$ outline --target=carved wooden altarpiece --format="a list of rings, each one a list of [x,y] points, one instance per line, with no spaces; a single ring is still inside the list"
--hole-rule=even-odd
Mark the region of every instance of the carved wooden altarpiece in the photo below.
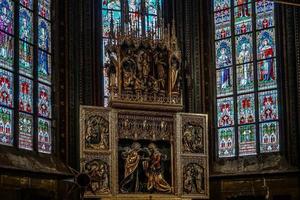
[[[80,162],[81,172],[86,173],[90,176],[91,180],[84,197],[107,199],[175,199],[209,199],[208,140],[207,116],[201,114],[181,113],[182,105],[181,79],[180,75],[181,55],[177,47],[176,36],[164,36],[158,41],[136,39],[126,36],[119,38],[117,43],[107,45],[107,51],[111,60],[107,64],[110,82],[109,87],[111,95],[110,104],[111,108],[81,106],[80,113]]]

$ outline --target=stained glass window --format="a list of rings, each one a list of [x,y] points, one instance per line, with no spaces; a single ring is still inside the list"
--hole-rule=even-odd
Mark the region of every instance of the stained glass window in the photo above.
[[[0,69],[0,104],[5,106],[12,107],[13,107],[13,101],[14,93],[13,95],[14,90],[13,83],[13,75],[12,73],[5,70]]]
[[[133,35],[137,37],[145,36],[159,39],[160,34],[157,30],[160,25],[160,19],[162,15],[161,10],[163,0],[101,0],[102,2],[101,17],[102,15],[102,50],[103,82],[103,93],[104,99],[103,101],[106,108],[109,104],[109,98],[110,94],[108,86],[109,82],[108,77],[108,71],[105,65],[106,61],[108,61],[108,55],[105,50],[105,46],[109,43],[113,43],[117,33],[124,32]],[[229,88],[220,91],[221,94],[229,92]]]
[[[23,113],[20,113],[19,118],[19,147],[23,149],[32,150],[33,148],[33,117],[34,116]]]
[[[27,42],[32,43],[33,43],[33,13],[25,8],[24,7],[20,7],[19,15],[19,35],[20,39],[21,39]]]
[[[12,70],[11,69],[13,68],[14,57],[14,42],[13,37],[12,37],[7,34],[0,31],[0,67],[1,67]]]
[[[39,18],[38,27],[38,42],[39,48],[40,48],[48,52],[51,52],[51,34],[50,34],[51,32],[50,23],[43,19],[44,18]]]
[[[0,144],[3,144],[11,146],[13,145],[13,111],[10,109],[5,108],[1,106],[0,107]]]
[[[32,77],[33,73],[33,46],[25,42],[21,41],[19,43],[19,69],[20,73],[29,77]]]
[[[14,32],[14,5],[13,1],[9,0],[0,0],[0,30],[1,30],[10,34],[13,34]]]
[[[51,99],[52,93],[51,77],[52,72],[51,53],[51,0],[21,0],[17,1],[9,0],[0,0],[0,144],[15,146],[21,149],[30,150],[36,150],[43,153],[51,153],[52,149],[51,129],[52,109]],[[34,140],[38,141],[35,147]],[[18,47],[16,52],[15,46]]]
[[[255,155],[259,153],[279,152],[279,128],[280,130],[279,115],[278,79],[276,56],[276,45],[274,11],[274,2],[266,0],[214,0],[213,7],[214,7],[215,39],[216,104],[216,120],[218,144],[218,154],[219,158],[230,157]]]
[[[28,79],[24,77],[20,76],[19,79],[19,110],[22,111],[30,113],[34,112],[33,111],[33,84],[32,80]]]
[[[33,1],[35,0],[20,0],[20,4],[29,9],[32,9],[33,7]]]
[[[49,120],[47,120],[40,118],[38,120],[38,147],[40,152],[47,153],[51,152],[51,121]]]

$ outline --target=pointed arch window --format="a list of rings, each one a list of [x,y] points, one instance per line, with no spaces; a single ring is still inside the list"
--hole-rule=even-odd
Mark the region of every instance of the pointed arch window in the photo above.
[[[51,0],[0,0],[0,144],[3,145],[13,146],[22,149],[44,153],[52,153],[52,139],[51,130],[52,108],[51,95],[52,91],[51,76],[51,8]]]
[[[102,48],[103,56],[102,54],[103,65],[107,62],[108,58],[105,52],[105,46],[110,42],[114,42],[115,35],[119,32],[127,34],[131,34],[137,37],[148,37],[159,38],[159,27],[160,21],[162,17],[162,6],[163,0],[102,0]],[[107,107],[109,103],[108,76],[107,69],[103,66],[103,88],[104,94],[103,96],[104,106]]]
[[[279,105],[279,92],[278,87],[279,83],[277,55],[276,48],[274,10],[274,2],[266,0],[214,0],[215,59],[216,95],[216,117],[215,124],[217,128],[218,148],[218,158],[255,155],[261,153],[280,152],[280,128]]]

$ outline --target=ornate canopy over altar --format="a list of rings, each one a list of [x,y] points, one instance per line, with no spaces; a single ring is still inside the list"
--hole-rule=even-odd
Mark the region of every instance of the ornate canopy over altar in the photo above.
[[[115,43],[110,43],[105,47],[110,59],[105,65],[108,69],[110,97],[110,108],[81,106],[80,115],[80,160],[81,172],[89,175],[91,182],[87,188],[86,197],[100,197],[104,199],[178,199],[209,198],[208,169],[208,148],[207,119],[206,115],[180,112],[183,106],[181,84],[181,56],[174,31],[166,30],[164,36],[158,40],[140,39],[119,35]]]

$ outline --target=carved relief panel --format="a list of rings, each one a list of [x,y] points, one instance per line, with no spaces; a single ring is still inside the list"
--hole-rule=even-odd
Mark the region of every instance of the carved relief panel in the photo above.
[[[96,107],[82,106],[80,109],[80,166],[81,172],[88,174],[91,180],[91,181],[87,189],[86,196],[98,196],[107,195],[111,193],[111,177],[112,173],[111,160],[111,130],[109,120],[110,122],[110,110],[108,109]]]
[[[110,109],[83,106],[81,109],[81,139],[80,143],[81,147],[81,171],[86,173],[92,178],[85,197],[102,197],[113,199],[125,199],[131,197],[131,199],[155,199],[162,198],[175,199],[208,198],[208,172],[207,139],[207,119],[206,115],[189,114],[185,113],[162,112]]]
[[[209,198],[209,183],[208,148],[208,138],[207,115],[198,114],[182,113],[178,113],[177,116],[177,130],[180,137],[178,141],[177,141],[180,145],[180,171],[181,169],[180,176],[181,180],[179,181],[179,185],[181,189],[181,193],[183,197],[198,198]]]

